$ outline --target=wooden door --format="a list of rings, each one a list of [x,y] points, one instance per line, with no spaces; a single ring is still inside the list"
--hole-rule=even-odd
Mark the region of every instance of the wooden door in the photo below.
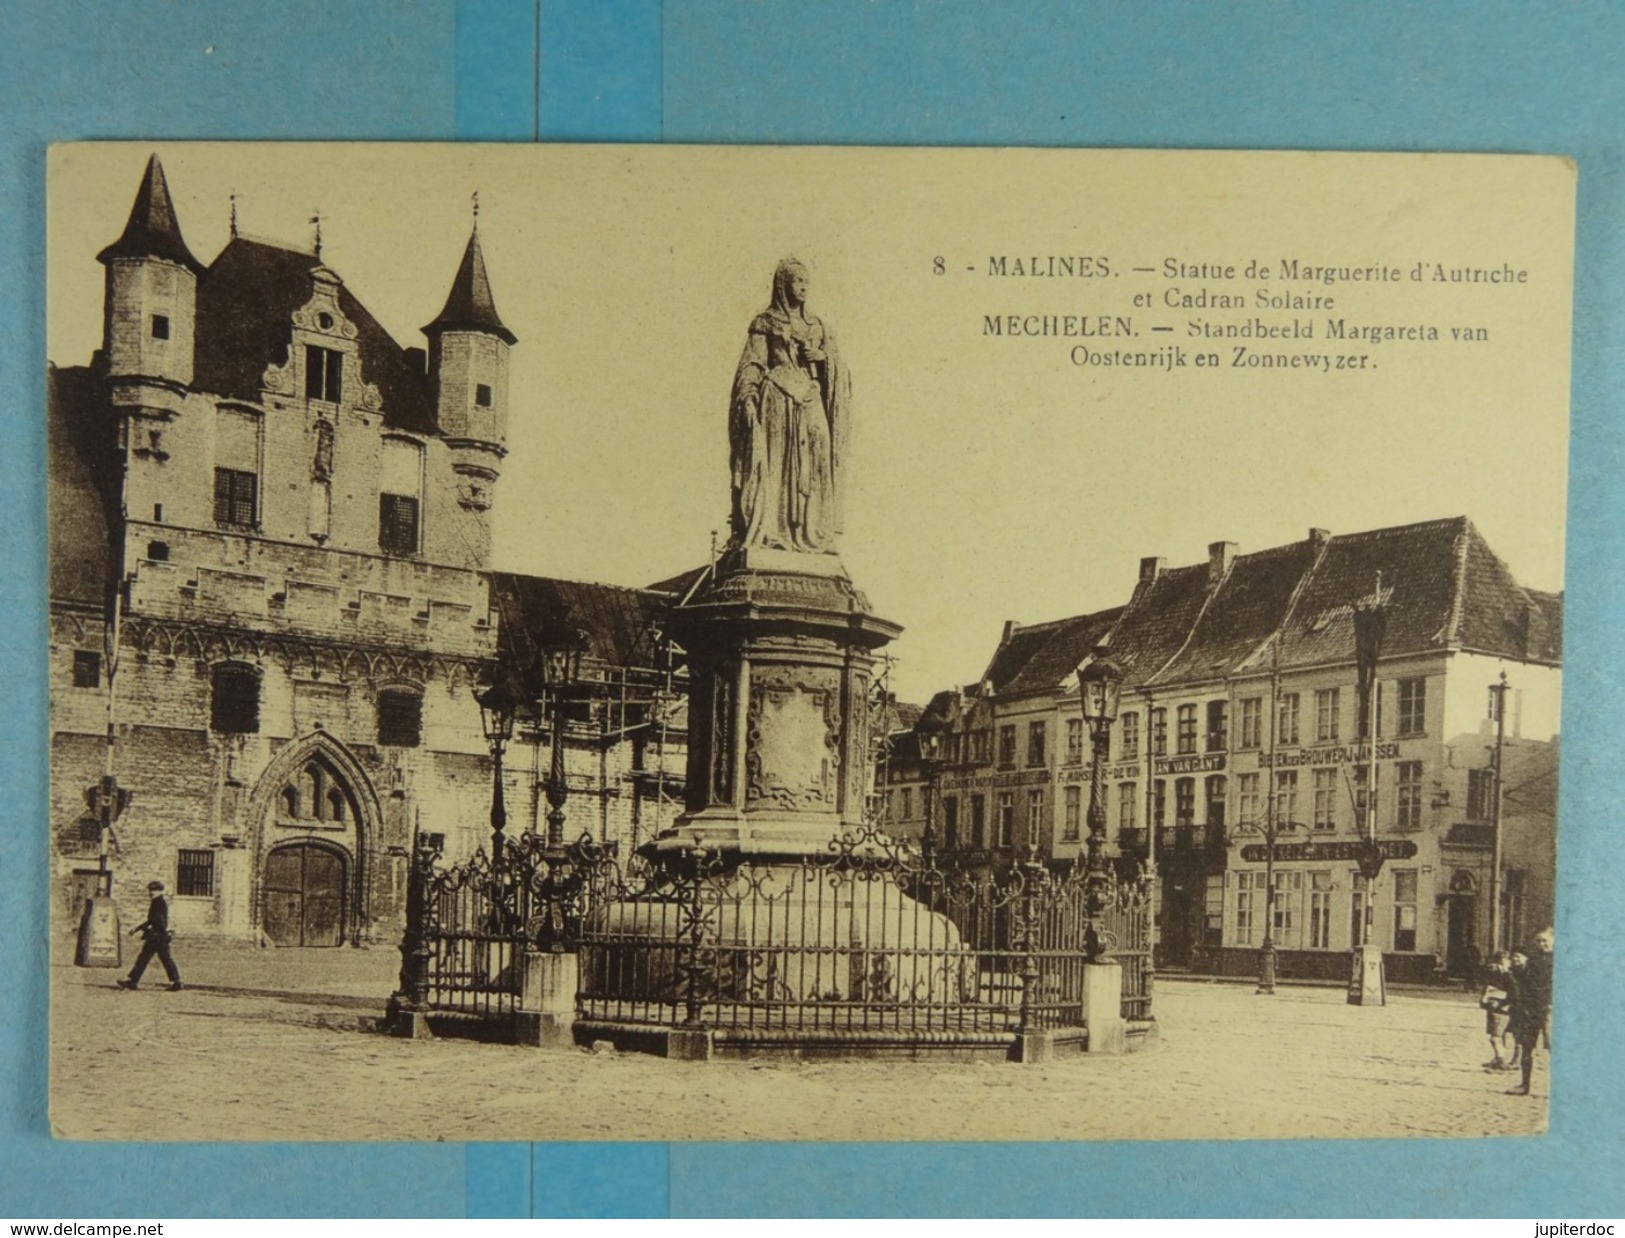
[[[296,843],[278,847],[267,855],[264,886],[264,932],[277,946],[338,946],[344,941],[346,859],[336,851],[313,843]]]

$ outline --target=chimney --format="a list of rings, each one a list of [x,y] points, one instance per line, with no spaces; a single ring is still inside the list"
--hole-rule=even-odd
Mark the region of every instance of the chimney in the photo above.
[[[1164,557],[1152,556],[1140,559],[1139,580],[1142,584],[1148,584],[1156,581],[1160,576],[1165,566],[1166,561]]]
[[[1216,584],[1224,578],[1234,560],[1237,547],[1237,543],[1226,541],[1218,541],[1209,545],[1209,568],[1208,579],[1210,585]]]
[[[1331,535],[1328,529],[1311,527],[1308,531],[1308,543],[1312,546],[1318,548],[1323,547],[1329,540]]]

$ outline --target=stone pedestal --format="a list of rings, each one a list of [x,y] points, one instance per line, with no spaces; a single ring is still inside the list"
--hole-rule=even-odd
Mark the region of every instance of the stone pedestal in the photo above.
[[[1385,965],[1381,948],[1374,945],[1363,945],[1352,951],[1351,976],[1347,998],[1348,1004],[1376,1006],[1386,1005]]]
[[[531,951],[524,956],[521,991],[518,1008],[518,1030],[521,1043],[544,1047],[572,1047],[579,979],[578,954]]]
[[[1121,1055],[1126,1050],[1126,1026],[1121,1014],[1122,1000],[1122,967],[1117,962],[1084,964],[1082,996],[1083,1012],[1088,1031],[1087,1052],[1091,1054]]]
[[[689,741],[685,813],[652,845],[656,855],[696,847],[748,859],[794,858],[824,851],[841,830],[861,828],[869,777],[868,707],[875,652],[901,632],[900,626],[875,617],[835,555],[749,548],[725,554],[709,584],[671,616],[672,635],[688,653],[690,670]]]
[[[120,919],[116,905],[110,895],[98,894],[86,900],[78,932],[75,960],[76,966],[90,968],[117,968],[122,966],[122,936]]]

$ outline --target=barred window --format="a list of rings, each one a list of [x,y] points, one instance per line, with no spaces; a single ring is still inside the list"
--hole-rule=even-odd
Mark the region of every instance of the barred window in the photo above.
[[[178,896],[212,896],[214,892],[214,851],[206,849],[189,850],[184,848],[178,852],[176,890]]]
[[[227,663],[214,666],[211,677],[211,729],[220,733],[250,734],[259,732],[259,706],[260,686],[259,675],[253,667],[240,664]]]
[[[379,745],[399,747],[417,747],[421,737],[422,697],[418,692],[406,689],[386,689],[379,692],[377,703],[377,731]]]
[[[215,468],[214,519],[217,525],[254,526],[257,522],[257,475],[253,472],[228,468]]]
[[[415,497],[381,492],[380,502],[379,547],[385,553],[399,555],[415,555],[419,548],[418,515],[418,501]]]

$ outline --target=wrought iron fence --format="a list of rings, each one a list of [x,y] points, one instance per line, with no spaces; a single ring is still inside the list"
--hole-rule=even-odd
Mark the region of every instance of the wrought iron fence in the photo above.
[[[484,854],[442,871],[431,852],[419,852],[414,865],[398,1008],[474,1019],[498,1032],[518,1012],[528,951],[579,951],[578,1017],[593,1023],[636,1028],[707,1029],[738,1040],[995,1044],[1023,1032],[1084,1029],[1084,962],[1092,930],[1123,967],[1122,1014],[1133,1021],[1150,1017],[1150,919],[1145,882],[1116,882],[1103,890],[1081,867],[1057,873],[1034,861],[999,870],[931,863],[910,847],[869,828],[837,838],[826,853],[792,861],[742,862],[694,848],[660,858],[622,857],[585,839],[560,850],[527,835],[507,845],[494,860]]]
[[[421,845],[414,854],[409,886],[400,989],[391,1003],[393,1009],[469,1019],[500,1035],[516,1016],[523,987],[524,959],[529,951],[575,950],[585,913],[595,902],[618,892],[603,885],[615,873],[613,848],[601,846],[586,837],[566,847],[549,847],[540,836],[526,835],[508,842],[493,858],[481,848],[471,859],[442,870],[434,848]]]

